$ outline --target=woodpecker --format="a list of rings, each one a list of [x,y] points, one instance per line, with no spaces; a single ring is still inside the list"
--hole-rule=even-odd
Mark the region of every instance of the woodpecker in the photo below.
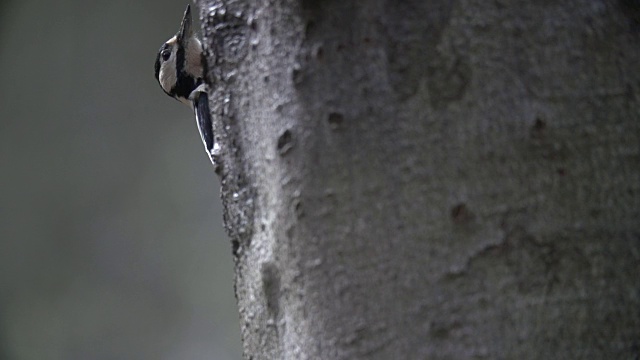
[[[212,152],[214,147],[212,123],[209,110],[207,89],[204,79],[206,71],[206,60],[200,40],[194,35],[190,10],[190,5],[187,5],[180,27],[176,35],[171,38],[162,45],[157,55],[155,63],[155,76],[161,87],[166,94],[191,107],[195,113],[196,123],[206,151],[211,161],[213,162]]]

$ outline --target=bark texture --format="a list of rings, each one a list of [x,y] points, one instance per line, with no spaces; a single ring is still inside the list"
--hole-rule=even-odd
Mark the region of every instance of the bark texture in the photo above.
[[[639,1],[379,0],[304,0],[242,1],[200,0],[209,69],[211,107],[214,117],[226,226],[234,244],[236,286],[245,355],[247,359],[634,359],[640,351],[640,12]]]

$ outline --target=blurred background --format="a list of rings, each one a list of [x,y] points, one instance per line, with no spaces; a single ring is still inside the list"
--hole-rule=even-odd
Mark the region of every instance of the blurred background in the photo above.
[[[203,150],[191,110],[163,94],[154,77],[154,59],[161,44],[176,33],[187,1],[82,1],[0,0],[0,359],[241,359],[238,317],[233,292],[233,268],[231,245],[223,230],[218,180]]]

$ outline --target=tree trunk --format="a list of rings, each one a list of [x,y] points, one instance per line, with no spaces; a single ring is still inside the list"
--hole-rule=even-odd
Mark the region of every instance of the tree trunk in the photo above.
[[[304,0],[242,1],[200,0],[204,37],[209,66],[210,102],[215,122],[217,171],[221,177],[226,226],[234,245],[237,296],[246,359],[636,359],[640,350],[640,4],[637,0],[603,1],[460,1]]]

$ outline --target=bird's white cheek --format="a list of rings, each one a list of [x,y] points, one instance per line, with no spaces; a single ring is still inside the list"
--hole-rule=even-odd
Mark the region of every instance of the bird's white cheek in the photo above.
[[[162,64],[160,69],[159,76],[160,83],[163,89],[168,93],[173,88],[177,81],[175,67],[175,57],[172,53],[172,57],[167,61]]]

